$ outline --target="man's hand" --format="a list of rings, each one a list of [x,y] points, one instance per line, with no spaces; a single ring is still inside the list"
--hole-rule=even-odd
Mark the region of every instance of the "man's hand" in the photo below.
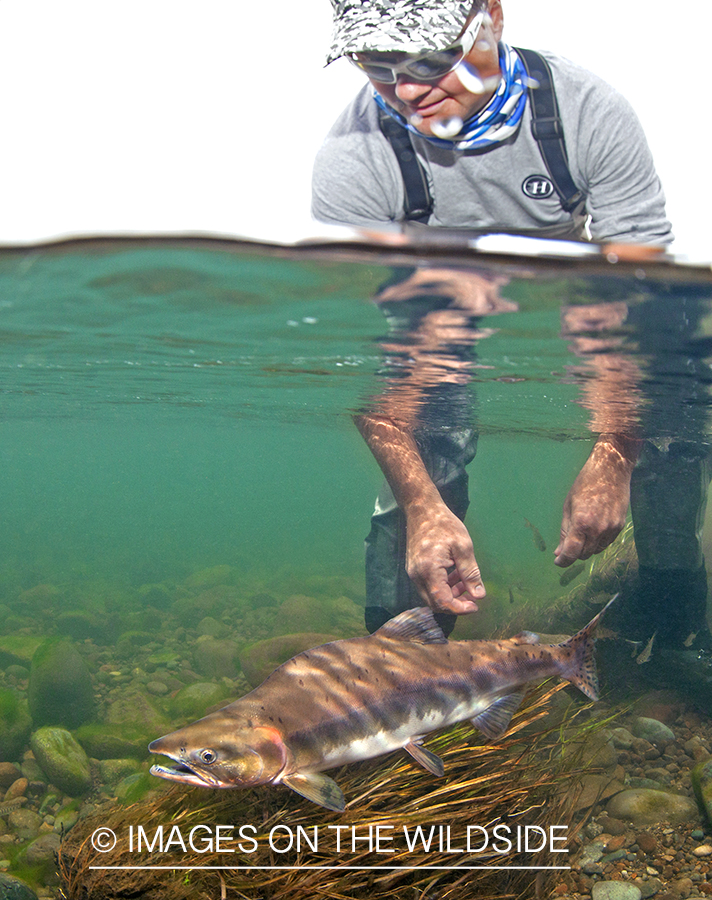
[[[640,448],[639,440],[614,435],[600,437],[569,492],[564,503],[560,542],[555,551],[555,564],[566,568],[578,559],[585,560],[594,554],[599,553],[612,543],[624,527],[630,498],[630,479]]]
[[[478,607],[476,600],[484,598],[486,593],[475,557],[472,542],[466,526],[441,502],[427,511],[427,515],[413,514],[407,516],[406,571],[424,601],[436,612],[449,612],[457,614],[464,614],[477,611]]]

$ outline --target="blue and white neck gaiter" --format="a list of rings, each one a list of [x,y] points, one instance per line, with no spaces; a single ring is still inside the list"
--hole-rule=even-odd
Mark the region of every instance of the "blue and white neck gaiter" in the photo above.
[[[421,134],[409,121],[389,105],[378,92],[374,90],[374,98],[379,107],[411,132],[438,146],[460,150],[484,148],[504,141],[518,130],[527,101],[528,76],[522,61],[516,51],[507,44],[499,42],[499,62],[502,76],[495,94],[484,108],[465,121],[460,131],[451,138],[444,138]]]

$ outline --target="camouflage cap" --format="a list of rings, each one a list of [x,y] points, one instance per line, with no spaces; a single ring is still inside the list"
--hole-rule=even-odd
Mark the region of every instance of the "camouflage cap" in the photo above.
[[[330,0],[335,11],[331,47],[327,60],[327,64],[347,53],[372,51],[377,52],[396,52],[419,53],[443,49],[453,43],[464,29],[467,18],[473,6],[473,0]]]

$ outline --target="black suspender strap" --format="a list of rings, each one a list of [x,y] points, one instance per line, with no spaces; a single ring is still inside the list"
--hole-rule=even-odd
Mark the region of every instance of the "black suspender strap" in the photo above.
[[[379,108],[379,123],[381,130],[393,148],[403,178],[405,193],[405,220],[426,224],[432,212],[433,202],[428,185],[427,176],[414,150],[408,130],[400,125],[396,120]]]
[[[539,53],[527,49],[515,48],[523,61],[528,74],[533,83],[528,87],[531,112],[531,131],[538,144],[542,157],[564,210],[571,213],[583,200],[584,196],[574,183],[569,170],[563,135],[563,129],[549,65]],[[392,146],[402,174],[405,192],[405,220],[427,223],[433,209],[433,201],[429,188],[426,174],[414,150],[408,130],[379,108],[379,124],[382,132]]]
[[[514,48],[523,61],[528,75],[534,83],[529,88],[529,96],[531,107],[531,132],[539,145],[542,156],[564,210],[571,213],[583,200],[583,193],[575,186],[569,170],[562,126],[550,68],[545,59],[538,53],[529,49]]]

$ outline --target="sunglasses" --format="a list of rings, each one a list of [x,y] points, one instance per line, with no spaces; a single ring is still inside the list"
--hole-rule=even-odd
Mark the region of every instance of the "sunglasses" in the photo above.
[[[469,53],[474,45],[477,35],[483,23],[486,13],[482,11],[476,15],[457,42],[441,51],[436,51],[421,55],[409,55],[403,62],[393,63],[382,61],[375,55],[361,54],[348,54],[347,58],[371,79],[384,84],[393,84],[397,82],[398,75],[402,74],[419,81],[435,81],[454,70]]]

